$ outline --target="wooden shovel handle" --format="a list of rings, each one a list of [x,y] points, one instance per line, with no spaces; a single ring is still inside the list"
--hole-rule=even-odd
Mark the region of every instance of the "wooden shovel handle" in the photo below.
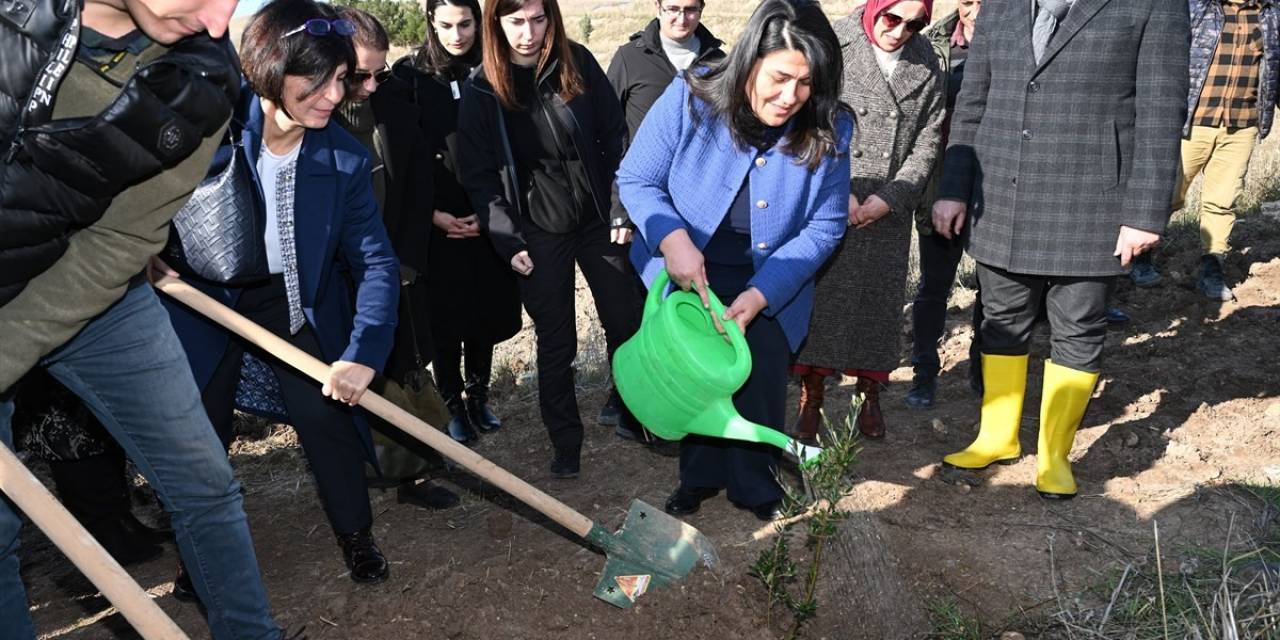
[[[131,577],[30,472],[9,448],[0,443],[0,488],[109,600],[144,639],[151,640],[187,640],[187,636]]]
[[[529,505],[584,539],[594,526],[593,521],[454,440],[437,429],[372,391],[365,391],[358,404],[383,419],[463,466],[476,475]],[[167,276],[154,283],[156,288],[217,323],[237,334],[322,384],[328,380],[329,366],[174,277]]]

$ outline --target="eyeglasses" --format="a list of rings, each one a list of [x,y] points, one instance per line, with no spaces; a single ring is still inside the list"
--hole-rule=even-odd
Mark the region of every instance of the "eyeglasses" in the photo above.
[[[336,19],[314,18],[306,21],[301,25],[283,34],[281,40],[304,31],[313,36],[324,36],[332,34],[342,37],[352,37],[356,32],[356,27],[351,21],[340,18]]]
[[[384,63],[383,69],[373,72],[357,70],[350,74],[352,79],[355,84],[362,84],[366,82],[372,77],[379,86],[391,78],[392,74],[392,70]]]
[[[886,28],[891,31],[902,25],[907,33],[917,33],[929,25],[927,19],[917,19],[905,21],[903,17],[896,14],[885,12],[880,17]]]
[[[682,15],[689,19],[694,19],[699,17],[703,11],[703,7],[691,7],[663,6],[659,5],[660,12],[665,16],[673,18]]]

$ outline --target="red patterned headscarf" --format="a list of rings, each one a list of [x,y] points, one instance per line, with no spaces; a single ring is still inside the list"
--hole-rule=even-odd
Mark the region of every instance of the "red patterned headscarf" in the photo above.
[[[875,43],[874,27],[875,23],[882,14],[904,0],[868,0],[865,5],[864,12],[862,18],[862,25],[867,36],[872,43]],[[922,0],[925,8],[925,20],[931,20],[931,16],[933,4],[933,0]]]

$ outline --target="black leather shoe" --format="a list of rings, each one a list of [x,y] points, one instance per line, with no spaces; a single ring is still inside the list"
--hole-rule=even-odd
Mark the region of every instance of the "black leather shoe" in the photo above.
[[[152,527],[142,522],[130,511],[121,516],[120,523],[130,534],[153,544],[171,543],[175,541],[172,528],[164,527]]]
[[[622,401],[615,387],[610,389],[610,393],[601,409],[597,419],[597,423],[602,426],[615,426],[619,425],[621,417]]]
[[[410,481],[400,484],[397,489],[397,502],[401,504],[408,504],[422,508],[434,510],[447,509],[456,506],[461,502],[459,496],[446,488],[433,484],[425,479],[420,484],[415,481]]]
[[[719,489],[709,488],[687,488],[680,485],[667,500],[663,509],[669,514],[677,516],[689,515],[697,512],[700,508],[701,503],[705,500],[715,496],[719,493]]]
[[[154,536],[134,532],[127,521],[133,519],[131,513],[122,514],[86,524],[86,529],[121,566],[130,566],[151,560],[163,554],[163,548],[154,540]],[[135,520],[136,524],[148,533],[155,532]]]
[[[198,603],[199,599],[189,574],[187,573],[183,564],[179,561],[177,573],[174,580],[174,587],[172,595],[179,601],[189,603]]]
[[[935,377],[928,377],[914,380],[911,388],[906,395],[904,402],[909,408],[916,409],[927,409],[935,406],[935,400],[937,383]]]
[[[466,399],[467,411],[471,424],[482,432],[492,432],[502,428],[502,421],[494,414],[488,408],[486,400],[482,397],[471,396]]]
[[[376,544],[369,527],[353,533],[336,536],[346,564],[350,571],[352,580],[358,583],[367,584],[381,583],[389,576],[389,565],[385,557]]]
[[[552,476],[557,479],[576,479],[580,473],[580,449],[557,448],[550,466]]]
[[[749,510],[759,519],[766,522],[770,522],[783,518],[782,508],[782,502],[780,501],[773,501],[750,507]]]

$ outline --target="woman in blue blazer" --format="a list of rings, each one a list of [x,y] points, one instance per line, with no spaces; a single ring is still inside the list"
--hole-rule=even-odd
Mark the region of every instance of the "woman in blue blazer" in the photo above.
[[[373,451],[367,427],[351,410],[386,361],[393,344],[399,289],[398,264],[378,211],[372,186],[370,162],[364,146],[329,118],[345,95],[347,71],[355,68],[351,23],[338,19],[331,7],[306,0],[277,0],[265,6],[248,25],[241,44],[243,70],[249,87],[234,119],[244,124],[242,142],[266,202],[266,240],[270,277],[262,283],[236,288],[201,285],[205,292],[331,366],[329,379],[323,388],[273,358],[259,354],[274,370],[285,406],[315,476],[318,492],[353,579],[358,582],[379,582],[388,575],[388,564],[371,536],[372,515],[365,485],[365,462]],[[179,304],[169,303],[172,322],[186,350],[209,417],[225,443],[231,441],[234,398],[245,342]]]
[[[620,196],[638,230],[630,256],[648,284],[664,266],[677,286],[703,294],[708,286],[730,303],[723,319],[736,322],[743,329],[752,352],[753,372],[733,401],[746,419],[781,429],[785,419],[787,365],[806,335],[812,307],[815,273],[839,243],[846,226],[849,191],[848,145],[854,125],[838,100],[842,64],[835,32],[815,1],[808,0],[765,0],[755,11],[728,59],[709,70],[698,70],[676,79],[647,115],[617,173]],[[666,503],[666,511],[679,516],[697,511],[701,502],[726,488],[730,501],[768,521],[776,517],[784,493],[774,477],[779,456],[776,448],[717,439],[688,437],[681,442],[680,485]]]

